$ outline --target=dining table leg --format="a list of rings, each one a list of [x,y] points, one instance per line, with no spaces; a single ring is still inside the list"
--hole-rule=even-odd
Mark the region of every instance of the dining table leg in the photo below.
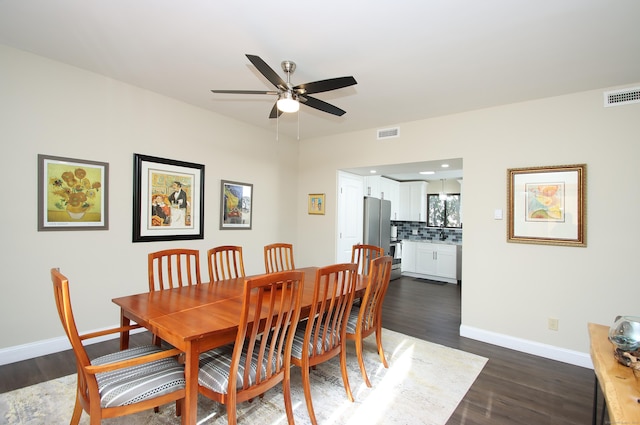
[[[182,414],[182,425],[195,425],[197,421],[198,381],[199,363],[199,350],[192,343],[188,343],[185,353],[185,379],[186,383],[184,408]]]
[[[121,351],[129,348],[129,331],[124,331],[120,333],[120,349]],[[130,319],[126,317],[125,316],[124,311],[125,310],[121,309],[121,315],[120,326],[122,327],[129,326],[130,324]]]

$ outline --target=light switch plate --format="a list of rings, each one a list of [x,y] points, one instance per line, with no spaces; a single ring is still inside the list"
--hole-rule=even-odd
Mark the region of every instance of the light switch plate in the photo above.
[[[502,220],[503,218],[503,213],[502,209],[498,209],[494,210],[494,219],[498,220]]]

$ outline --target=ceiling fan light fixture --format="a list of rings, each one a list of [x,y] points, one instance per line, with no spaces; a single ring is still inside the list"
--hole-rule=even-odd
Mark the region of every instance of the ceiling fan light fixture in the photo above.
[[[279,97],[277,101],[277,108],[282,112],[286,113],[290,113],[297,112],[300,106],[299,102],[296,97],[290,92],[283,92]]]

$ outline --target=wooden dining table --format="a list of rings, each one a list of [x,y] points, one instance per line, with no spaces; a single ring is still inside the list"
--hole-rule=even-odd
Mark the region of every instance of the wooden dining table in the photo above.
[[[598,394],[598,386],[601,389],[609,419],[608,424],[640,424],[640,385],[633,369],[618,362],[614,355],[615,348],[608,338],[609,326],[592,323],[588,323],[588,329],[590,340],[590,355],[594,367],[595,381],[592,420],[593,425],[597,424]],[[604,417],[604,408],[602,413]]]
[[[182,425],[196,425],[197,416],[199,356],[206,351],[235,341],[242,307],[242,296],[244,288],[244,277],[215,282],[149,292],[116,298],[111,300],[122,309],[121,316],[134,321],[185,353],[185,374],[186,386],[185,405],[182,411]],[[313,298],[315,276],[318,266],[298,269],[305,273],[302,302],[301,319],[308,316]],[[356,286],[356,297],[365,291],[366,279],[358,275]],[[123,333],[121,343],[125,346],[129,336]]]

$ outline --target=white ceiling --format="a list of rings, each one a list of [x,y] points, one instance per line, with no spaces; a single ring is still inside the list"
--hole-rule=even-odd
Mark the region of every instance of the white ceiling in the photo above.
[[[120,0],[98,1],[66,0],[0,0],[0,43],[14,47],[117,79],[280,134],[304,139],[358,130],[386,128],[400,123],[476,109],[606,87],[626,85],[640,81],[640,0],[569,0],[551,1],[529,0],[342,0],[304,1]],[[284,78],[279,62],[290,59],[298,65],[291,81],[294,85],[323,79],[351,75],[359,82],[356,86],[314,95],[348,112],[340,118],[302,105],[298,123],[296,114],[284,114],[277,123],[267,117],[276,98],[265,95],[227,95],[211,93],[210,89],[271,90],[273,86],[252,66],[244,54],[258,55]]]
[[[463,160],[459,158],[434,161],[396,164],[384,164],[373,166],[344,169],[344,171],[362,176],[379,175],[399,181],[410,181],[414,180],[437,181],[444,179],[459,179],[463,177]],[[424,172],[433,172],[433,174],[420,174]]]

